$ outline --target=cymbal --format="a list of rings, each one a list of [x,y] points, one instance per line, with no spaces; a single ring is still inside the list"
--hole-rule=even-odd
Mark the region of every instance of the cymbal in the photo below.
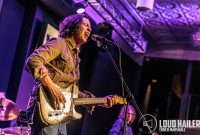
[[[2,129],[3,133],[7,134],[20,135],[26,135],[27,134],[28,135],[31,129],[30,127],[8,127],[10,128],[6,128]]]
[[[3,99],[1,96],[0,101],[0,121],[9,121],[14,119],[18,117],[16,116],[18,116],[20,111],[16,104],[12,101],[8,99],[3,97]]]

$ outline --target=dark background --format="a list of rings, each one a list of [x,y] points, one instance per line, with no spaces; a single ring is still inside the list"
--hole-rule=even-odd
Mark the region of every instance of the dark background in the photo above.
[[[149,113],[153,115],[158,119],[199,119],[200,114],[199,103],[199,88],[200,82],[199,84],[200,65],[198,61],[174,60],[149,57],[145,57],[142,65],[137,64],[122,51],[122,63],[123,75],[141,110],[145,113]],[[25,110],[28,102],[29,92],[32,88],[34,81],[32,77],[25,67],[25,61],[28,56],[37,46],[41,45],[43,38],[46,25],[50,23],[56,27],[58,27],[59,21],[64,17],[57,14],[38,1],[31,1],[27,2],[22,0],[4,0],[0,12],[0,74],[0,91],[6,93],[6,97],[16,103],[21,110]],[[89,41],[80,49],[82,50],[80,55],[81,59],[81,77],[79,82],[81,90],[88,90],[98,97],[102,97],[107,95],[114,94],[122,95],[120,80],[111,62],[107,53],[102,49],[97,47],[95,42]],[[70,135],[76,135],[80,134],[85,135],[106,135],[117,116],[121,105],[117,105],[109,109],[98,107],[97,106],[92,116],[87,113],[84,108],[80,107],[76,109],[83,114],[83,119],[72,121],[68,126],[68,131]],[[108,47],[117,64],[119,55],[117,47],[112,46]],[[11,126],[15,123],[15,120],[8,122],[0,122],[0,126],[3,128]],[[147,94],[147,88],[149,85],[151,88],[147,105],[144,101]],[[91,19],[93,31],[94,34],[98,28],[98,26]],[[138,132],[137,119],[133,125],[135,132]],[[66,14],[66,16],[76,12],[72,10]],[[174,79],[176,75],[180,79]]]

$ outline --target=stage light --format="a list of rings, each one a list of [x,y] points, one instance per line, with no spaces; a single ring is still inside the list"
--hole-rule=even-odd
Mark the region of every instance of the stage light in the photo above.
[[[153,10],[154,0],[137,0],[136,7],[138,10],[143,11],[152,11]]]
[[[100,5],[98,1],[96,0],[87,0],[89,4],[90,3],[92,5],[99,6]]]
[[[76,12],[79,13],[84,13],[85,11],[85,9],[87,6],[88,5],[87,2],[83,1],[81,2],[79,2],[75,4]]]

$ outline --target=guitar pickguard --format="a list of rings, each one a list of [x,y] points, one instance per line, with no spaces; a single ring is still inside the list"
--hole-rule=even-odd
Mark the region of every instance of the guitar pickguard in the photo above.
[[[65,106],[64,108],[61,104],[61,109],[59,110],[54,110],[51,106],[48,98],[44,90],[44,89],[41,88],[39,91],[39,97],[40,103],[39,110],[42,121],[47,125],[52,124],[60,123],[64,123],[69,121],[69,119],[79,119],[83,116],[82,115],[76,112],[74,108],[73,98],[78,98],[78,87],[74,85],[75,86],[71,86],[65,89],[63,89],[59,88],[64,96],[66,100]]]

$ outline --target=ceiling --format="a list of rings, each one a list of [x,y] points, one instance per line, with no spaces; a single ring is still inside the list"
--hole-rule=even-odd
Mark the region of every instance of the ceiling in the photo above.
[[[200,60],[200,33],[198,33],[200,26],[200,0],[154,0],[153,10],[149,12],[139,11],[136,7],[136,0],[87,0],[88,4],[86,8],[86,12],[97,24],[101,22],[106,21],[110,23],[114,27],[113,38],[127,54],[137,61],[138,58],[142,59],[143,56],[162,57],[179,59],[194,60]],[[67,7],[73,7],[74,4],[83,0],[60,0],[69,6]],[[62,9],[57,6],[58,10],[63,10]],[[47,1],[49,0],[42,0]]]
[[[192,35],[196,33],[199,29],[200,23],[200,1],[198,0],[155,0],[154,7],[152,12],[141,12],[137,10],[135,10],[139,16],[143,21],[145,25],[145,29],[153,39],[158,45],[171,45],[173,46],[178,45],[182,45],[191,46],[192,44],[191,39]],[[133,2],[129,2],[130,4],[134,4]]]

